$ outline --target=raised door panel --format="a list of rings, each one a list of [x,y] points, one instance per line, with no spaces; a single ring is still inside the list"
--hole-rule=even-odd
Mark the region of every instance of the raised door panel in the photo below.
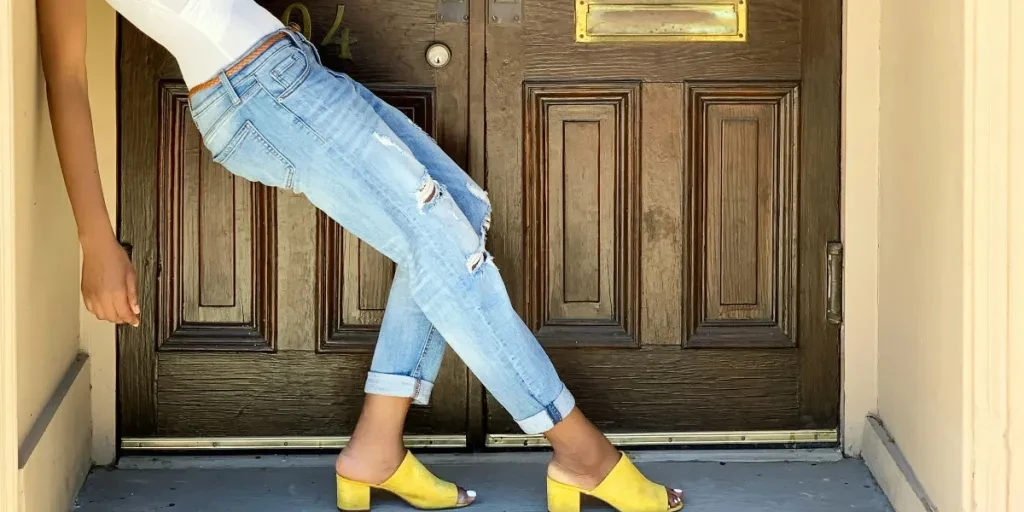
[[[160,319],[158,345],[160,350],[274,350],[276,302],[276,196],[271,189],[233,176],[213,161],[190,117],[186,88],[178,82],[162,83],[160,106],[160,138],[158,180],[159,291]]]
[[[638,191],[636,151],[639,84],[603,83],[530,83],[525,87],[526,161],[523,179],[526,188],[524,209],[528,227],[523,234],[525,249],[524,288],[530,293],[526,313],[528,323],[545,346],[628,346],[637,344],[638,310],[637,219]]]
[[[690,130],[688,179],[686,204],[690,205],[685,269],[687,285],[684,291],[685,346],[690,348],[709,347],[789,347],[796,346],[798,205],[798,96],[796,84],[704,84],[687,86],[687,126]]]

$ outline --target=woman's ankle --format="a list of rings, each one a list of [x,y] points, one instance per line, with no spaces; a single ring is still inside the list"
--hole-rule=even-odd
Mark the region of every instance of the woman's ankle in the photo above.
[[[398,469],[405,457],[406,449],[400,444],[381,443],[373,445],[363,444],[348,445],[337,457],[335,466],[337,474],[349,479],[365,483],[378,484],[386,480]]]
[[[618,462],[622,454],[609,444],[605,446],[596,446],[591,449],[569,449],[555,450],[551,462],[548,467],[548,475],[555,480],[563,483],[572,484],[588,489],[596,487],[610,472]]]

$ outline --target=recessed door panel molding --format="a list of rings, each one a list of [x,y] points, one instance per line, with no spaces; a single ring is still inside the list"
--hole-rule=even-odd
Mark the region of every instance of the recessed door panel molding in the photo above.
[[[628,346],[637,344],[639,281],[637,226],[639,193],[637,153],[639,83],[528,83],[525,88],[526,164],[524,180],[526,184],[525,287],[532,298],[526,302],[528,323],[547,346]]]
[[[331,352],[355,350],[371,350],[376,342],[395,270],[395,264],[322,213],[318,211],[317,228],[319,309],[320,307],[318,352]],[[435,133],[434,90],[427,87],[375,87],[373,89],[379,97],[404,113],[432,137]]]
[[[159,257],[161,272],[159,276],[161,319],[158,341],[159,350],[247,350],[268,351],[274,349],[276,297],[276,194],[273,189],[234,176],[214,162],[190,116],[186,86],[176,81],[161,84],[160,107],[159,233],[160,241]]]
[[[799,93],[796,84],[724,84],[690,84],[686,87],[687,125],[690,131],[688,197],[683,198],[688,210],[688,248],[683,266],[691,270],[684,294],[685,347],[792,347],[796,345],[797,285]]]

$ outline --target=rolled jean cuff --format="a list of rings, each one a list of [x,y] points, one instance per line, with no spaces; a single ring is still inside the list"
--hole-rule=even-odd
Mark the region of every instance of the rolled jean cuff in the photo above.
[[[396,375],[373,372],[369,372],[364,389],[365,393],[405,398],[411,398],[415,405],[428,405],[433,386],[432,382],[405,375]]]
[[[554,401],[546,406],[543,410],[536,414],[521,420],[517,420],[519,427],[527,434],[541,434],[550,430],[567,416],[572,411],[575,406],[575,401],[573,396],[569,390],[563,385],[562,391]]]

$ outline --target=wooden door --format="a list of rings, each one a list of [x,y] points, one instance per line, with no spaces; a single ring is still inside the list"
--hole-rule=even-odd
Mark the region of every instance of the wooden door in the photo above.
[[[836,0],[488,0],[485,81],[486,184],[495,207],[490,243],[514,301],[549,352],[584,412],[608,432],[835,429],[839,418],[839,328],[826,320],[826,249],[839,235],[839,164],[840,2]],[[518,433],[513,421],[489,398],[485,427],[489,434]],[[686,40],[685,34],[721,34],[721,24],[734,21],[739,28],[745,13],[747,25],[718,41]]]
[[[838,326],[827,322],[826,249],[839,235],[839,128],[840,13],[838,0],[705,0],[702,10],[677,9],[698,0],[346,0],[297,2],[265,1],[271,11],[303,26],[330,67],[347,71],[409,114],[488,190],[495,208],[489,244],[515,304],[551,355],[582,408],[604,429],[613,433],[754,430],[835,429],[839,398]],[[121,231],[139,271],[145,319],[141,328],[120,330],[119,395],[123,437],[332,436],[350,432],[362,401],[362,386],[393,269],[387,261],[322,216],[301,197],[235,179],[211,162],[188,115],[187,95],[173,58],[127,24],[121,23]],[[413,408],[409,433],[467,435],[472,445],[518,431],[509,417],[449,353],[429,408]],[[746,18],[741,41],[637,41],[637,36],[695,28],[712,32],[723,18],[686,18],[693,12],[712,12],[724,5],[741,6]],[[428,65],[423,52],[435,40],[451,47],[452,62],[437,71]],[[611,25],[577,23],[580,13],[601,3]]]
[[[121,432],[124,437],[331,436],[350,433],[362,404],[363,385],[394,269],[392,263],[344,231],[299,196],[237,179],[212,162],[189,115],[186,89],[171,55],[128,24],[121,22],[121,237],[131,246],[139,277],[144,320],[140,329],[121,328],[119,339],[119,385]],[[425,0],[303,0],[297,3],[272,0],[262,2],[270,11],[300,25],[319,49],[326,66],[346,71],[402,110],[433,136],[455,160],[465,165],[467,117],[467,30],[460,2]],[[467,424],[467,372],[462,364],[449,355],[435,386],[433,405],[411,412],[409,433],[463,435]],[[434,70],[423,53],[435,40],[449,45],[454,58],[445,68]],[[446,13],[452,22],[438,21]]]

